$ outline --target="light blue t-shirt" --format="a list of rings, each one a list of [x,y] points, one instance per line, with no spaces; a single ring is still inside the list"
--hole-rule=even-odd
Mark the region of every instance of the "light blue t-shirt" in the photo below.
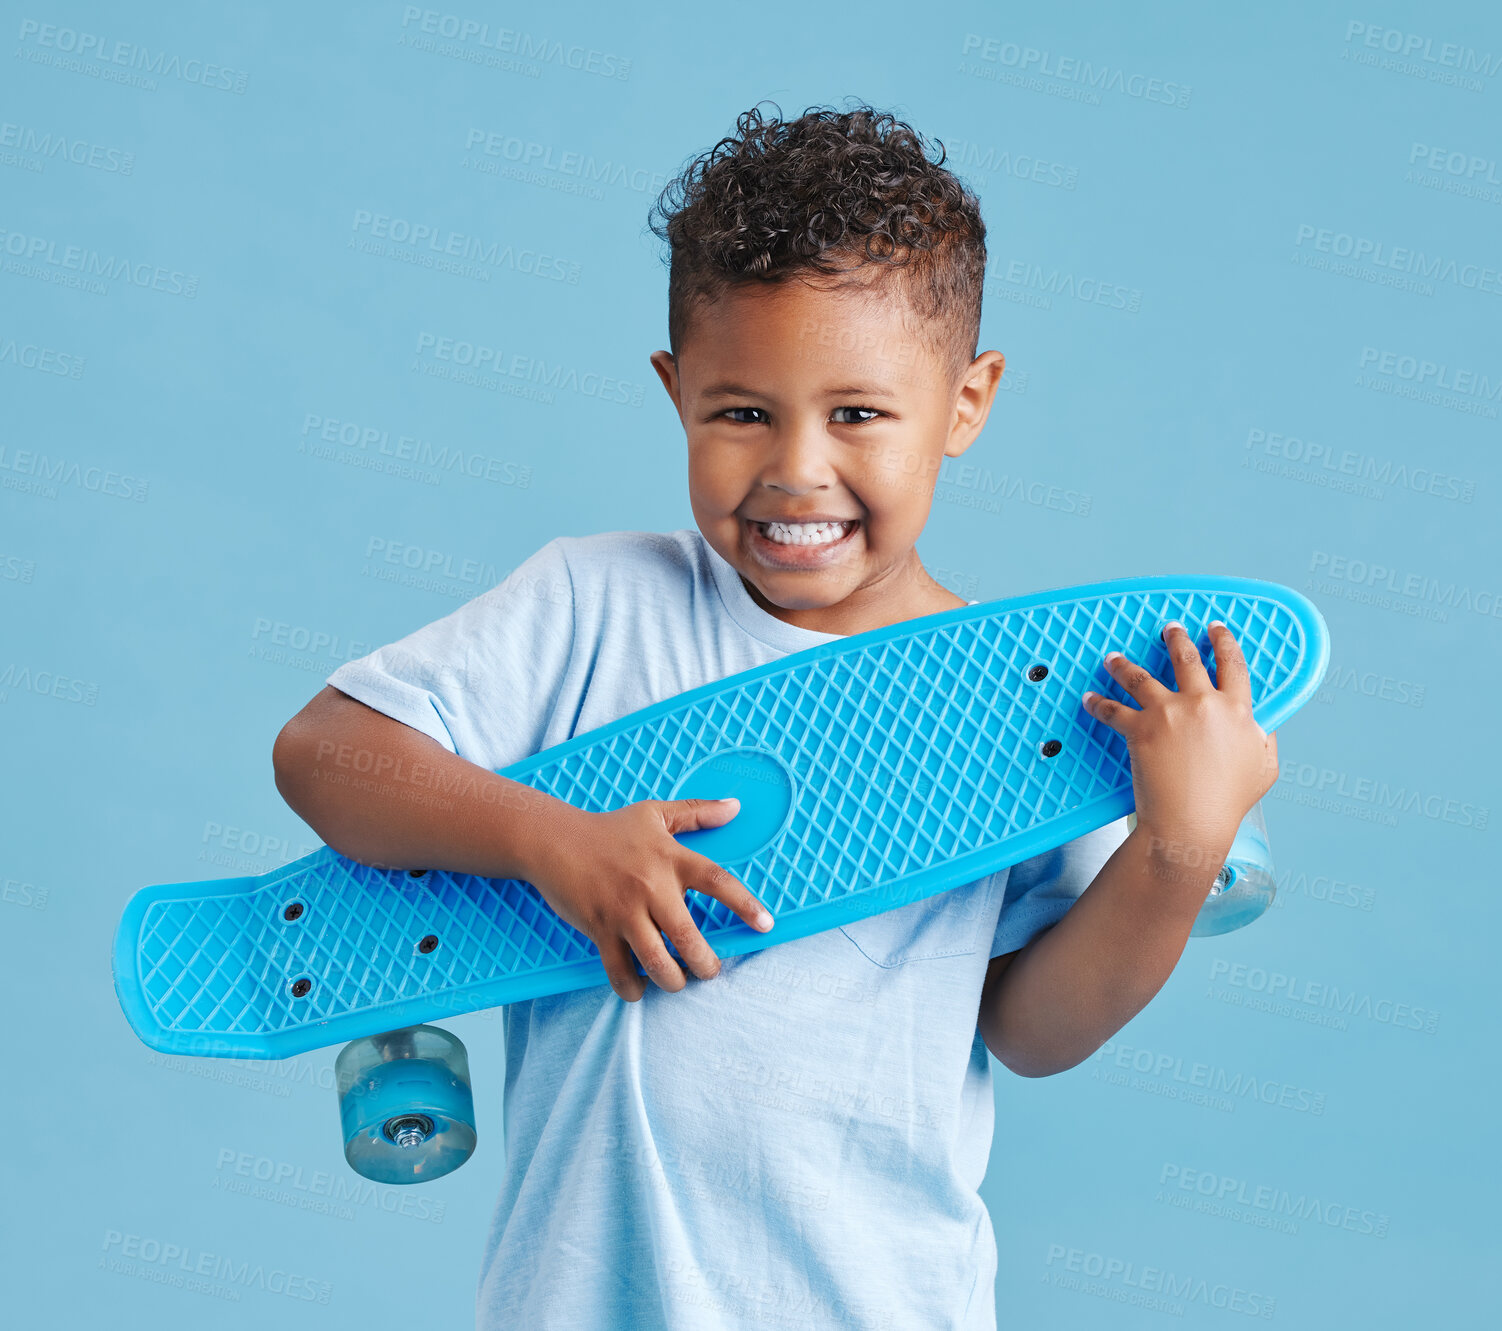
[[[640,1002],[625,1003],[606,985],[505,1006],[504,1170],[477,1291],[479,1328],[698,1331],[738,1328],[994,1329],[995,1236],[979,1191],[992,1145],[994,1110],[990,1064],[976,1022],[988,959],[1018,949],[1065,914],[1127,834],[1125,818],[1064,847],[914,904],[722,962],[720,975],[670,994],[649,982]],[[444,618],[329,675],[328,683],[492,771],[681,692],[839,637],[785,624],[758,606],[733,568],[691,527],[666,533],[624,531],[552,539],[495,587]]]

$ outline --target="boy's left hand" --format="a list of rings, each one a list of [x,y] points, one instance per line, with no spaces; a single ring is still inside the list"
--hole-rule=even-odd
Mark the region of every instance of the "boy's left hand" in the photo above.
[[[1125,738],[1130,756],[1138,824],[1152,836],[1205,847],[1230,843],[1240,822],[1276,781],[1278,774],[1276,735],[1264,732],[1253,718],[1248,668],[1233,633],[1217,621],[1209,627],[1218,683],[1212,683],[1197,648],[1182,625],[1173,620],[1163,638],[1173,665],[1177,693],[1157,681],[1150,673],[1118,652],[1107,656],[1106,670],[1141,707],[1136,709],[1087,690],[1082,701],[1086,711]]]

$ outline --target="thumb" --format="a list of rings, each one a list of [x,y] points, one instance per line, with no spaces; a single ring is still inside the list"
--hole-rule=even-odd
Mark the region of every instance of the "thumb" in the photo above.
[[[688,798],[676,800],[663,801],[662,813],[668,832],[675,833],[719,826],[731,820],[739,811],[739,801],[733,798],[717,800]]]

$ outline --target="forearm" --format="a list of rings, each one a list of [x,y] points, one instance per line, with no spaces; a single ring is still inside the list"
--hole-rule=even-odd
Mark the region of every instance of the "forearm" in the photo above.
[[[491,877],[528,879],[540,853],[561,835],[575,809],[564,802],[468,762],[420,732],[327,687],[279,735],[272,754],[277,787],[285,800],[329,846],[357,862],[383,867],[436,868]]]
[[[1158,993],[1180,958],[1195,919],[1234,839],[1235,827],[1159,833],[1138,824],[1061,921],[1018,952],[984,996],[977,1024],[988,1047],[1005,1066],[1022,1076],[1049,1076],[1079,1064],[1126,1024]]]

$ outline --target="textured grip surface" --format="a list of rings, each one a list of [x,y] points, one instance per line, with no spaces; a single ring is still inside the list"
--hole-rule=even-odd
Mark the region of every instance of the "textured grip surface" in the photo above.
[[[502,774],[588,811],[687,794],[738,795],[743,810],[731,824],[678,838],[729,868],[772,909],[778,924],[760,935],[711,898],[688,893],[691,914],[719,956],[741,954],[909,903],[1052,849],[1124,815],[1134,807],[1126,743],[1080,706],[1085,688],[1133,705],[1101,664],[1115,647],[1172,687],[1173,670],[1158,634],[1169,618],[1184,622],[1216,677],[1205,624],[1219,618],[1236,634],[1249,667],[1256,720],[1273,730],[1317,690],[1328,660],[1328,632],[1313,605],[1292,589],[1251,579],[1161,577],[1100,583],[952,610],[815,647],[673,697],[506,768]],[[123,1010],[145,1043],[170,1053],[275,1058],[460,1012],[608,982],[594,945],[554,914],[531,884],[437,871],[416,875],[359,865],[326,847],[262,877],[146,887],[129,902],[115,942],[115,979]]]

